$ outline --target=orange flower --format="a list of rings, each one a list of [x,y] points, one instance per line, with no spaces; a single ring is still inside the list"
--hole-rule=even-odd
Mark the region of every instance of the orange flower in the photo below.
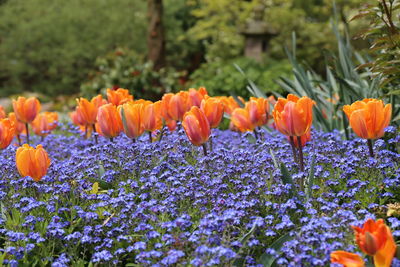
[[[37,115],[41,108],[40,102],[37,98],[33,97],[27,99],[24,97],[18,97],[18,99],[17,100],[13,100],[13,108],[16,116],[18,120],[24,123],[29,123],[33,121]]]
[[[19,135],[25,132],[25,125],[17,119],[15,114],[14,112],[10,112],[8,115],[8,118],[13,122],[15,130],[15,135]]]
[[[133,100],[133,96],[129,94],[129,90],[121,88],[117,89],[118,90],[107,89],[107,96],[108,102],[113,104],[117,106]]]
[[[177,122],[174,120],[167,120],[166,123],[167,126],[170,132],[171,132],[175,131],[177,126]]]
[[[370,256],[374,256],[374,260],[375,266],[379,267],[383,267],[390,266],[396,250],[396,245],[393,239],[390,229],[384,222],[381,218],[375,222],[373,219],[368,219],[364,224],[362,228],[361,227],[353,226],[355,233],[356,238],[356,242],[362,251]]]
[[[69,113],[69,115],[73,123],[78,126],[84,126],[86,125],[86,121],[85,120],[82,116],[82,112],[78,112],[79,108],[80,107],[76,107],[74,112]]]
[[[157,101],[157,102],[145,105],[144,109],[143,118],[144,130],[152,132],[158,130],[162,129],[162,116],[161,111],[162,107],[162,103],[161,101]]]
[[[356,254],[343,251],[335,251],[330,254],[331,259],[331,263],[337,263],[341,264],[345,267],[363,267],[365,266],[364,261],[360,256]]]
[[[112,138],[117,136],[121,133],[123,129],[121,117],[118,111],[117,110],[116,106],[110,103],[105,105],[101,106],[98,111],[97,117],[99,132],[104,136],[108,138]]]
[[[38,115],[32,123],[32,127],[36,135],[42,136],[46,136],[53,130],[57,127],[58,123],[58,114],[54,112],[43,112]]]
[[[224,106],[224,112],[230,115],[232,114],[233,110],[237,109],[235,108],[240,108],[240,106],[238,102],[231,96],[230,97],[222,96],[223,97],[218,97],[222,102]],[[240,97],[238,97],[239,101],[244,105],[245,103],[244,99]]]
[[[163,119],[167,121],[170,120],[172,120],[170,116],[168,111],[169,107],[169,105],[171,98],[175,95],[171,93],[167,93],[165,94],[164,94],[161,101],[162,103],[161,114]]]
[[[97,96],[92,98],[90,102],[87,99],[83,98],[76,99],[78,105],[76,111],[77,112],[84,123],[81,125],[92,125],[96,123],[98,108],[103,105],[107,102],[102,98],[101,94]]]
[[[269,103],[268,99],[262,98],[256,98],[252,97],[251,96],[250,101],[247,102],[245,107],[248,111],[250,116],[250,121],[257,126],[261,126],[266,124],[268,122],[269,118],[270,103]]]
[[[169,100],[167,109],[169,115],[171,119],[179,121],[182,121],[184,114],[190,109],[190,105],[188,97],[188,92],[184,91],[182,91],[172,96]]]
[[[191,143],[195,145],[195,146],[199,146],[207,142],[211,133],[210,126],[206,116],[197,106],[193,106],[189,112],[185,113],[182,123],[184,129]]]
[[[15,129],[14,124],[10,119],[6,118],[2,119],[0,119],[0,149],[4,149],[9,146],[13,139],[15,134]]]
[[[250,118],[250,115],[247,109],[243,108],[235,108],[237,109],[233,110],[231,117],[231,121],[233,124],[239,131],[244,132],[249,131],[253,131],[256,126],[256,125],[253,124]]]
[[[360,137],[366,139],[376,139],[381,138],[384,134],[384,129],[389,125],[391,117],[392,111],[391,103],[384,105],[383,100],[371,99],[365,99],[361,101],[357,101],[350,105],[344,105],[343,110],[346,114],[349,120],[351,126],[354,132]]]
[[[278,100],[274,107],[273,114],[274,119],[277,129],[282,133],[288,136],[301,136],[310,130],[312,123],[312,107],[316,103],[307,97],[300,98],[294,95],[289,94],[286,99],[282,98],[278,98]]]
[[[224,113],[224,107],[222,103],[218,98],[210,97],[203,100],[202,99],[201,105],[201,109],[204,113],[206,116],[211,128],[217,128],[220,123],[222,119],[222,117]]]
[[[118,110],[121,116],[123,124],[123,128],[124,132],[128,137],[132,139],[135,139],[144,133],[144,125],[143,120],[145,104],[142,104],[126,103],[118,107]]]
[[[23,177],[30,176],[36,181],[40,181],[43,176],[46,175],[48,167],[50,166],[50,160],[47,153],[43,148],[42,145],[38,145],[35,149],[27,144],[25,144],[18,148],[16,152],[16,165],[19,172]]]
[[[208,95],[207,91],[205,87],[201,87],[197,90],[193,88],[190,88],[188,92],[189,96],[189,105],[191,106],[195,106],[200,107],[202,101],[206,95]]]
[[[6,114],[4,109],[0,104],[0,119],[6,118]]]
[[[311,139],[311,131],[308,131],[307,133],[301,136],[301,146],[304,147],[308,141],[309,142]],[[295,147],[299,148],[298,142],[297,138],[295,138],[293,139]],[[288,139],[289,143],[290,141],[290,137],[288,136],[285,137]]]

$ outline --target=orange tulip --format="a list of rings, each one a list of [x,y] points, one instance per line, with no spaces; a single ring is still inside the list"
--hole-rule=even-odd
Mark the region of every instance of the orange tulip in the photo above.
[[[162,102],[160,101],[156,101],[158,102],[148,104],[144,106],[143,118],[144,130],[152,132],[158,130],[162,129],[162,116],[161,112],[162,106]]]
[[[309,142],[311,139],[311,131],[310,131],[305,134],[301,136],[301,146],[304,147],[308,141]],[[293,140],[295,147],[299,148],[298,141],[297,137],[296,139],[295,137]],[[289,142],[290,142],[290,137],[288,136],[286,136]]]
[[[42,145],[38,145],[35,149],[27,144],[25,144],[18,148],[16,152],[16,165],[19,172],[23,177],[29,176],[33,178],[36,182],[41,180],[41,179],[47,172],[47,170],[50,165],[50,160],[46,151],[43,149]]]
[[[167,108],[169,116],[172,120],[182,121],[184,114],[190,109],[190,105],[188,97],[188,92],[184,91],[182,91],[172,96],[169,100],[168,106]]]
[[[211,97],[209,97],[202,100],[200,108],[204,113],[206,116],[211,128],[217,128],[220,123],[222,119],[222,117],[224,113],[224,106],[221,101],[217,98]]]
[[[8,118],[13,122],[15,129],[15,135],[19,136],[20,134],[24,133],[25,129],[25,125],[17,119],[15,114],[14,112],[10,112],[8,115]]]
[[[165,121],[170,120],[172,120],[170,116],[169,115],[168,108],[169,110],[169,103],[171,99],[171,98],[175,95],[171,93],[167,93],[163,95],[161,102],[162,102],[162,106],[161,111],[162,117]]]
[[[360,256],[356,254],[343,251],[335,251],[330,254],[331,259],[331,263],[337,263],[341,264],[345,267],[364,267],[365,265],[364,261]]]
[[[4,109],[0,104],[0,119],[6,118],[6,114]]]
[[[355,233],[356,238],[356,242],[362,251],[370,256],[374,256],[374,260],[375,266],[380,267],[390,267],[393,258],[396,251],[396,245],[395,243],[389,227],[386,225],[382,219],[375,221],[369,218],[362,227],[353,226]]]
[[[78,126],[84,126],[86,125],[86,121],[85,120],[82,116],[82,112],[78,112],[79,108],[80,107],[76,107],[74,112],[69,113],[69,115],[73,123],[74,124]]]
[[[384,105],[383,100],[371,99],[365,99],[361,101],[357,101],[350,105],[345,105],[343,109],[349,120],[351,126],[353,130],[360,138],[369,139],[376,139],[381,138],[384,134],[384,129],[389,125],[391,117],[392,109],[391,104]]]
[[[135,139],[144,133],[144,125],[143,120],[145,104],[142,104],[126,103],[118,107],[119,114],[120,114],[122,119],[123,125],[123,129],[125,133],[128,137],[132,139]]]
[[[0,149],[4,149],[9,146],[13,139],[15,134],[15,128],[14,124],[10,119],[6,118],[2,119],[0,119]]]
[[[92,125],[96,123],[98,108],[103,105],[107,102],[102,98],[101,94],[97,96],[92,98],[90,102],[87,99],[83,98],[76,99],[78,105],[76,111],[77,112],[84,123],[81,125]]]
[[[189,96],[189,105],[191,106],[195,106],[200,107],[202,101],[206,95],[208,95],[207,91],[205,87],[201,87],[197,90],[193,88],[190,88],[188,92]]]
[[[172,132],[176,130],[177,126],[177,122],[174,120],[168,120],[167,119],[166,124],[170,132]]]
[[[18,99],[17,100],[13,100],[13,108],[16,116],[18,120],[26,124],[31,122],[34,120],[41,108],[40,102],[37,98],[33,97],[27,99],[24,97],[18,97]]]
[[[221,97],[217,97],[220,99],[224,106],[224,112],[230,115],[231,115],[233,111],[237,108],[240,108],[240,106],[238,102],[231,96],[229,97],[223,96]],[[245,103],[244,99],[240,97],[238,97],[239,101],[244,105]]]
[[[231,117],[231,121],[236,128],[241,132],[252,131],[255,129],[256,125],[253,124],[251,120],[250,115],[247,109],[243,108],[236,108],[232,113]]]
[[[184,115],[182,123],[184,129],[191,143],[195,145],[195,146],[199,146],[207,142],[211,133],[210,126],[206,116],[197,106],[194,106]]]
[[[133,96],[131,94],[130,96],[129,90],[121,88],[117,89],[118,90],[107,89],[107,96],[108,102],[113,104],[117,106],[133,100]]]
[[[274,107],[273,114],[274,119],[277,129],[282,133],[288,136],[302,136],[310,130],[312,123],[312,108],[315,103],[310,98],[306,97],[300,98],[294,95],[289,94],[286,99],[282,98],[278,98],[278,100]]]
[[[262,98],[256,98],[252,97],[251,96],[250,101],[247,102],[245,107],[248,111],[250,116],[250,121],[257,126],[261,126],[266,124],[268,122],[269,118],[270,103],[269,103],[268,99]]]
[[[46,136],[53,130],[57,127],[58,123],[58,114],[54,112],[43,112],[38,115],[32,123],[32,126],[35,133],[36,134],[43,137]]]
[[[104,136],[108,138],[113,138],[117,136],[121,133],[123,129],[121,117],[115,105],[114,105],[110,103],[100,107],[98,111],[97,117],[99,132]]]

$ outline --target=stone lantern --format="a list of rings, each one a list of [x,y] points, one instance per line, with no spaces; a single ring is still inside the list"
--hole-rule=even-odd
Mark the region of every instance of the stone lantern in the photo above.
[[[263,20],[265,7],[264,5],[257,5],[253,11],[253,17],[247,23],[241,32],[245,37],[245,56],[254,59],[259,62],[263,61],[262,60],[262,56],[267,50],[270,39],[278,34],[266,24],[268,23]]]

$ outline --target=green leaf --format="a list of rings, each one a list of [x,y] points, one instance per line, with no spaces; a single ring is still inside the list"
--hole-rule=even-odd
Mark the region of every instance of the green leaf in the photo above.
[[[112,184],[105,181],[104,180],[91,177],[86,178],[91,182],[94,183],[98,183],[98,184],[100,188],[105,190],[110,189],[114,186]]]
[[[289,172],[285,164],[283,163],[281,163],[281,168],[282,180],[284,184],[290,184],[291,186],[290,191],[290,195],[291,197],[295,195],[298,196],[297,189],[296,191],[295,185],[293,181],[292,177]]]
[[[291,233],[288,233],[282,236],[273,243],[269,248],[273,249],[276,251],[277,251],[278,256],[283,252],[280,252],[280,251],[285,242],[289,241],[294,238],[289,234]],[[268,267],[272,266],[272,265],[276,259],[276,257],[272,255],[265,253],[260,257],[259,262],[259,263],[266,267]]]
[[[257,228],[257,225],[254,223],[252,227],[248,233],[247,233],[239,239],[239,241],[242,245],[243,244],[247,243],[248,240]]]
[[[272,149],[270,149],[270,154],[272,158],[273,162],[275,168],[279,168],[279,165],[277,161],[274,153]]]
[[[312,187],[314,183],[315,173],[315,162],[316,158],[315,153],[312,157],[311,165],[310,167],[310,171],[307,180],[306,195],[308,200],[312,195]]]

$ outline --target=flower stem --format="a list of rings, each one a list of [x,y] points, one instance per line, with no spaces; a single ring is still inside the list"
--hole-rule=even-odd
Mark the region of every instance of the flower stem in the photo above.
[[[372,139],[368,139],[367,141],[369,150],[370,157],[374,158],[373,143]]]
[[[93,133],[95,138],[95,143],[98,144],[98,138],[95,124],[92,125],[93,129]]]
[[[208,154],[207,150],[206,143],[204,143],[202,144],[204,155],[205,156],[209,155]]]
[[[299,136],[297,136],[297,140],[299,145],[299,154],[300,170],[302,172],[304,172],[304,168],[303,153],[301,142],[301,137]],[[302,175],[300,181],[300,190],[304,191],[304,175]]]
[[[258,132],[256,128],[254,128],[253,132],[254,130],[254,134],[255,138],[257,141],[259,138]]]
[[[304,170],[304,168],[303,153],[301,143],[301,137],[299,136],[297,136],[297,140],[299,145],[299,155],[300,169],[303,173]]]
[[[110,139],[110,142],[114,143],[114,138],[112,136]]]
[[[290,136],[290,143],[292,148],[293,158],[294,156],[294,161],[297,162],[297,157],[296,148],[294,142],[294,137],[292,136]]]
[[[22,145],[21,140],[21,138],[19,134],[18,133],[17,138],[19,146],[21,146]]]
[[[27,144],[30,144],[29,135],[29,128],[28,123],[25,123],[27,138]]]
[[[160,136],[158,141],[159,143],[162,139],[164,132],[164,125],[161,130]]]
[[[150,130],[148,133],[149,138],[149,142],[152,143],[152,134]]]

